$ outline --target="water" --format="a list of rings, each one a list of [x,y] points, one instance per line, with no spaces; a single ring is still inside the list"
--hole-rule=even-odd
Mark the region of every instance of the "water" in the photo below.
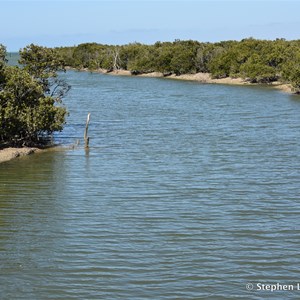
[[[18,65],[18,61],[20,58],[20,56],[18,52],[10,52],[8,53],[7,53],[6,57],[8,65],[12,66],[16,66]]]
[[[123,77],[69,71],[65,77],[73,87],[65,102],[71,113],[64,131],[56,136],[56,140],[65,144],[75,143],[77,139],[82,139],[79,148],[46,152],[0,164],[0,225],[1,299],[235,299],[295,299],[300,295],[296,285],[299,281],[300,211],[299,195],[300,167],[300,98],[266,88],[221,86],[159,79]],[[258,284],[289,284],[294,286],[294,291],[258,291]],[[91,112],[89,152],[84,150],[82,140],[87,112]],[[254,290],[247,292],[246,283],[254,284]]]

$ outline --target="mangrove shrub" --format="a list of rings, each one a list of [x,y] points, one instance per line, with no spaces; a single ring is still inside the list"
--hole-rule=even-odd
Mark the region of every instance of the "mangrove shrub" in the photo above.
[[[130,70],[134,74],[153,72],[161,72],[165,75],[176,74],[192,74],[198,72],[203,72],[210,73],[214,78],[233,77],[240,77],[250,82],[264,83],[268,84],[277,81],[285,82],[291,84],[296,92],[300,92],[299,72],[300,40],[288,41],[284,39],[268,40],[260,40],[252,38],[248,38],[240,41],[223,41],[216,43],[205,43],[189,40],[185,41],[179,40],[172,42],[157,42],[152,45],[146,45],[138,43],[133,43],[120,46],[106,45],[93,43],[83,44],[73,47],[66,47],[57,49],[65,63],[72,67],[93,69],[102,68],[111,71],[115,69],[121,69]]]
[[[57,78],[57,72],[64,69],[61,61],[54,50],[34,45],[31,45],[20,51],[20,59],[19,63],[23,66],[10,66],[6,65],[5,56],[5,47],[1,46],[0,55],[0,146],[30,146],[45,143],[53,132],[62,130],[67,112],[65,107],[62,106],[61,99],[69,89],[68,85]]]

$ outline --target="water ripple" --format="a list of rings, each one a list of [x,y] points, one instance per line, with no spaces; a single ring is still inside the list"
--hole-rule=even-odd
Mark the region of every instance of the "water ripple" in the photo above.
[[[1,293],[3,299],[249,299],[271,298],[276,299],[296,299],[297,291],[279,291],[272,293],[246,290],[246,283],[270,283],[295,284],[298,277],[300,224],[299,219],[299,179],[300,127],[299,122],[300,102],[295,98],[266,88],[236,87],[209,85],[158,79],[104,76],[99,74],[68,72],[66,76],[73,88],[66,103],[70,110],[67,128],[55,138],[64,143],[72,143],[77,139],[82,139],[87,111],[91,112],[90,137],[90,148],[87,152],[81,147],[70,150],[39,154],[0,165],[0,227]]]

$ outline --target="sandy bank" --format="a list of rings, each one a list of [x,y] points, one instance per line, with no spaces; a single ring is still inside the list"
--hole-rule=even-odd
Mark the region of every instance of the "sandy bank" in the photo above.
[[[36,152],[39,152],[44,151],[38,148],[25,147],[23,148],[7,148],[0,150],[0,163],[7,161],[8,161],[15,158],[24,156],[32,154]]]
[[[203,83],[221,84],[236,85],[246,85],[251,86],[255,85],[257,86],[261,86],[265,85],[263,84],[252,83],[248,81],[241,78],[234,78],[228,77],[220,79],[213,79],[209,73],[198,73],[194,74],[187,74],[176,76],[175,74],[167,77],[168,78],[183,80],[197,81]],[[284,84],[280,82],[274,82],[267,85],[285,92],[292,93],[292,86],[289,84]]]
[[[243,85],[254,86],[252,85],[261,86],[265,86],[262,84],[252,83],[242,78],[234,78],[228,77],[220,79],[213,79],[210,73],[202,73],[190,74],[176,75],[174,74],[165,76],[163,73],[157,72],[145,73],[134,75],[130,71],[126,70],[121,70],[109,71],[105,69],[90,70],[85,68],[78,71],[86,71],[106,74],[110,75],[133,76],[141,77],[164,78],[180,80],[195,81],[201,83],[215,84],[238,85]],[[292,87],[290,84],[286,84],[279,82],[274,82],[266,85],[288,93],[293,93]],[[72,69],[71,67],[67,69]]]
[[[163,73],[157,72],[150,72],[152,73],[147,73],[136,75],[139,77],[147,77],[158,78],[165,77]]]
[[[41,153],[51,151],[63,151],[72,149],[72,150],[76,148],[78,146],[74,144],[75,145],[63,145],[65,146],[59,145],[51,145],[40,148],[34,147],[28,147],[16,148],[12,147],[6,148],[0,150],[0,163],[8,161],[13,159],[30,155],[36,153]]]
[[[166,77],[169,78],[183,80],[197,81],[203,83],[213,83],[232,84],[238,85],[251,84],[241,78],[234,78],[228,77],[220,79],[213,79],[210,74],[211,73],[198,73],[194,74],[189,74],[177,75],[173,74]]]

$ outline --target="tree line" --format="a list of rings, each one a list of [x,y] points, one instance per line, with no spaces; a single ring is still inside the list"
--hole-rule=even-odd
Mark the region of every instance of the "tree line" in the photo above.
[[[173,42],[157,42],[152,45],[147,45],[139,43],[132,43],[124,45],[108,45],[93,43],[86,43],[71,47],[56,48],[66,65],[79,69],[86,68],[90,70],[103,69],[110,71],[123,69],[128,70],[133,74],[156,72],[160,72],[166,75],[177,74],[191,74],[201,72],[210,73],[213,78],[219,78],[230,77],[235,78],[240,77],[252,83],[263,83],[267,84],[278,81],[285,83],[290,83],[296,93],[300,93],[300,40],[288,41],[284,39],[268,40],[260,40],[252,38],[248,38],[240,41],[223,41],[215,43],[206,43],[190,40],[176,40]]]
[[[9,66],[6,59],[7,55],[5,46],[0,43],[0,148],[10,146],[29,146],[45,143],[53,132],[62,130],[67,115],[67,111],[61,101],[71,87],[58,77],[58,72],[65,71],[65,66],[81,69],[86,68],[90,70],[104,69],[108,71],[119,70],[129,70],[133,74],[160,72],[167,76],[173,74],[191,74],[201,72],[210,73],[213,78],[235,77],[241,77],[250,82],[267,84],[279,81],[283,83],[290,83],[296,93],[300,93],[300,40],[289,41],[282,39],[277,39],[273,41],[250,38],[239,41],[224,41],[216,43],[205,43],[189,40],[185,41],[179,40],[172,42],[157,42],[151,46],[139,43],[132,43],[125,45],[106,45],[94,43],[86,43],[71,47],[49,48],[38,46],[32,44],[20,50],[19,66]]]
[[[62,130],[67,112],[66,108],[62,104],[62,99],[70,87],[67,83],[59,79],[57,72],[64,70],[64,64],[56,50],[31,44],[20,51],[19,66],[11,66],[7,65],[7,55],[5,46],[0,44],[0,148],[11,146],[35,146],[47,143],[49,137],[53,132]]]

